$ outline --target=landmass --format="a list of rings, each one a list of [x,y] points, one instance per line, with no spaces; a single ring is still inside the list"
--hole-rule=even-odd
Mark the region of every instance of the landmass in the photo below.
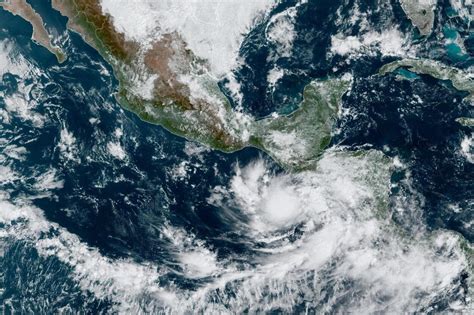
[[[112,67],[119,82],[118,100],[121,105],[136,114],[144,121],[160,125],[175,134],[204,144],[225,152],[232,152],[248,146],[256,147],[266,152],[283,166],[289,169],[301,168],[312,163],[330,142],[332,126],[336,116],[341,97],[350,88],[351,77],[335,78],[310,83],[304,90],[304,99],[298,110],[287,116],[273,115],[258,121],[252,116],[234,109],[217,84],[221,74],[215,62],[197,55],[200,47],[191,50],[187,33],[178,29],[167,29],[164,25],[153,24],[153,32],[128,33],[121,27],[128,16],[120,11],[113,16],[104,10],[103,3],[96,0],[52,0],[53,7],[68,18],[68,27],[79,34],[91,45],[96,48]],[[108,10],[118,12],[115,6],[127,3],[117,1]],[[114,19],[119,20],[119,24],[114,23]]]
[[[434,11],[436,7],[436,0],[400,0],[401,7],[414,26],[418,29],[421,35],[425,36],[430,34],[432,30],[434,23],[435,16]]]
[[[381,67],[378,74],[383,75],[397,71],[404,70],[403,74],[397,77],[401,79],[411,80],[415,79],[416,74],[423,74],[431,76],[437,79],[450,81],[455,89],[469,93],[467,97],[468,101],[474,102],[474,75],[457,68],[448,66],[436,61],[425,59],[404,59],[389,63]],[[466,127],[474,127],[474,118],[468,117],[459,117],[455,121]]]
[[[456,119],[456,123],[457,122],[462,125],[466,127],[474,127],[474,118],[464,117],[460,117]]]
[[[310,167],[330,142],[332,129],[342,96],[350,87],[352,80],[350,76],[311,82],[304,90],[303,100],[298,109],[289,115],[282,116],[275,114],[260,120],[232,107],[230,101],[217,84],[227,68],[223,70],[211,59],[196,55],[195,51],[200,51],[200,46],[194,45],[194,52],[191,48],[186,30],[168,29],[164,25],[153,24],[152,33],[146,30],[130,34],[120,28],[121,24],[114,24],[114,17],[104,11],[103,2],[96,0],[52,0],[53,7],[68,18],[68,28],[80,34],[84,40],[96,49],[112,67],[119,82],[117,99],[122,106],[138,115],[144,121],[160,125],[175,134],[225,152],[232,152],[251,145],[266,152],[286,169],[300,169]],[[58,60],[63,60],[60,50],[52,46],[41,18],[25,0],[17,0],[2,4],[8,11],[21,16],[34,26],[33,38],[58,56]],[[117,10],[115,18],[126,24],[129,12],[124,12],[126,4],[123,0],[109,3],[109,10]],[[136,24],[136,20],[131,19],[129,23]],[[227,43],[216,42],[221,47]]]
[[[265,151],[276,160],[279,164],[292,169],[304,169],[314,166],[316,160],[319,156],[330,143],[334,124],[339,110],[342,97],[350,87],[352,82],[352,76],[346,75],[345,77],[320,81],[314,81],[305,87],[303,95],[304,99],[297,110],[287,116],[271,117],[254,122],[250,144]]]
[[[311,82],[304,90],[302,102],[297,110],[289,115],[281,116],[275,114],[260,120],[235,108],[217,83],[232,68],[220,66],[223,61],[207,54],[207,48],[226,47],[227,42],[216,41],[214,46],[202,46],[202,37],[207,38],[208,34],[194,33],[195,24],[188,25],[177,17],[165,25],[157,15],[163,8],[149,7],[149,2],[137,3],[131,8],[128,1],[88,0],[52,0],[52,6],[68,19],[68,28],[80,34],[84,40],[96,49],[112,67],[119,82],[117,99],[122,106],[138,115],[144,121],[160,125],[175,134],[225,152],[232,152],[251,145],[266,152],[284,167],[292,170],[310,166],[330,143],[332,130],[342,96],[351,87],[352,78],[348,76]],[[381,75],[400,69],[410,73],[427,74],[439,79],[451,81],[456,89],[468,92],[471,98],[474,94],[474,84],[472,76],[460,70],[431,60],[417,59],[403,59],[385,65],[379,70]],[[56,54],[59,60],[62,55],[52,45],[41,18],[25,0],[16,0],[1,4],[5,9],[26,19],[34,26],[33,38]],[[428,35],[433,25],[435,3],[431,0],[419,0],[415,1],[401,0],[402,7],[415,26],[419,28],[421,34]],[[141,14],[144,22],[139,24],[141,28],[133,29],[136,25],[135,14]],[[248,20],[256,19],[252,10]],[[158,10],[150,15],[146,10]],[[255,8],[257,12],[266,6]],[[146,22],[148,14],[153,18]],[[181,12],[179,0],[177,10]],[[193,40],[195,36],[198,41],[197,45]]]
[[[66,61],[66,56],[62,49],[52,44],[51,40],[50,35],[44,25],[43,19],[32,7],[26,0],[9,0],[7,1],[0,1],[0,7],[9,12],[13,14],[21,17],[32,25],[33,31],[32,35],[32,39],[37,43],[47,49],[56,56],[59,63]]]
[[[445,65],[440,62],[427,59],[412,59],[408,58],[406,59],[398,60],[387,64],[381,67],[378,74],[383,75],[393,72],[398,69],[406,69],[412,73],[428,75],[440,80],[446,80],[451,82],[454,88],[460,91],[464,91],[469,93],[469,97],[472,101],[474,98],[474,75],[470,73],[457,68]]]

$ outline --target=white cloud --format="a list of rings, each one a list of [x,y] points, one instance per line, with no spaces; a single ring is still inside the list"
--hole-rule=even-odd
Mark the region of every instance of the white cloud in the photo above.
[[[357,57],[363,54],[372,54],[378,51],[385,56],[402,56],[404,57],[413,55],[412,49],[409,44],[409,39],[395,27],[381,32],[373,31],[369,31],[357,36],[346,36],[342,34],[338,34],[331,36],[331,45],[330,52],[336,54],[344,56]]]
[[[474,133],[473,135],[472,133],[470,137],[464,137],[461,143],[460,148],[461,153],[466,159],[469,163],[473,163],[474,165]]]
[[[199,57],[209,61],[213,75],[220,77],[230,71],[235,66],[238,51],[245,33],[251,28],[256,18],[267,12],[276,2],[275,0],[256,0],[244,2],[237,0],[214,1],[180,0],[144,1],[122,0],[102,0],[101,4],[104,12],[111,14],[115,27],[129,38],[145,45],[153,39],[159,38],[162,34],[176,32],[180,34],[193,52]]]
[[[107,145],[107,149],[110,154],[114,157],[120,160],[124,160],[125,159],[127,155],[126,155],[125,151],[119,142],[109,142]]]

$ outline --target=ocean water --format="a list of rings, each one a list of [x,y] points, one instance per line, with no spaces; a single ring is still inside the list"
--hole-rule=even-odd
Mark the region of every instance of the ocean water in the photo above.
[[[284,113],[293,110],[301,99],[301,90],[310,80],[351,72],[355,78],[351,91],[345,95],[331,146],[318,160],[318,168],[297,174],[284,171],[263,153],[251,148],[227,155],[175,136],[158,126],[148,124],[121,108],[112,95],[118,89],[111,67],[76,34],[66,31],[64,18],[50,8],[49,2],[32,2],[49,27],[55,29],[70,58],[59,66],[52,54],[30,41],[31,27],[19,18],[0,10],[0,265],[0,309],[5,313],[116,313],[179,313],[196,311],[206,313],[276,312],[317,313],[382,313],[468,311],[472,308],[472,274],[469,247],[473,239],[473,131],[455,122],[456,117],[473,117],[472,105],[451,85],[423,75],[399,81],[394,74],[381,77],[375,74],[381,65],[398,57],[381,53],[382,44],[348,57],[330,54],[331,34],[342,32],[351,37],[359,34],[369,20],[371,32],[380,32],[395,23],[418,48],[415,33],[398,5],[387,11],[387,2],[312,1],[298,5],[294,18],[291,11],[298,3],[284,0],[268,18],[251,30],[239,52],[245,63],[233,73],[241,85],[242,109],[260,118],[274,111]],[[273,17],[280,14],[294,25],[295,36],[288,45],[266,43]],[[270,70],[284,69],[282,78],[273,83],[268,80]],[[419,46],[438,45],[435,36]],[[465,36],[460,25],[459,36]],[[351,16],[360,16],[349,23]]]

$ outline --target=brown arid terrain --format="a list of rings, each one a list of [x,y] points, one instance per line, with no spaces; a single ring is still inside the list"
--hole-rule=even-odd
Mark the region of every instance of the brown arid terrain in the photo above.
[[[289,169],[304,168],[315,160],[329,143],[333,123],[343,94],[350,88],[352,78],[331,78],[309,84],[303,93],[304,99],[297,110],[289,115],[283,116],[275,115],[259,120],[249,115],[232,108],[231,103],[218,86],[218,78],[212,74],[212,68],[208,60],[198,57],[180,33],[172,30],[161,31],[160,36],[153,36],[145,43],[128,37],[114,25],[114,17],[104,12],[100,0],[52,0],[52,7],[68,18],[68,28],[81,35],[84,40],[98,51],[112,67],[119,84],[117,99],[122,106],[138,115],[144,121],[160,125],[175,134],[225,152],[232,152],[248,146],[256,147],[268,153],[281,165]],[[35,26],[34,37],[38,37],[37,41],[46,47],[51,44],[41,19],[26,2],[18,0],[7,5],[12,12],[21,12],[22,16]],[[292,141],[294,145],[288,145],[288,141]]]
[[[225,119],[219,116],[223,105],[228,108],[228,104],[210,104],[202,98],[193,98],[188,87],[178,80],[178,76],[191,73],[191,66],[205,67],[205,62],[196,58],[179,35],[175,33],[168,34],[153,42],[150,48],[142,48],[139,43],[126,40],[124,35],[115,29],[110,16],[103,13],[98,0],[53,0],[53,7],[69,18],[68,27],[78,33],[91,45],[96,48],[109,63],[113,66],[115,73],[121,84],[120,96],[122,101],[122,105],[138,114],[142,119],[163,125],[174,133],[194,139],[196,133],[201,133],[202,129],[206,129],[212,133],[212,141],[207,142],[214,142],[220,150],[228,147],[233,149],[242,147],[241,141],[227,130]],[[145,99],[140,95],[131,91],[135,90],[133,79],[136,75],[154,77],[152,99]],[[179,122],[170,122],[164,111],[170,109],[177,110],[194,120],[194,126],[185,125],[181,127]],[[222,101],[226,98],[222,95],[218,95]],[[216,85],[213,90],[218,90]]]
[[[5,2],[0,2],[0,7],[12,13],[21,17],[32,25],[33,31],[32,35],[32,39],[40,45],[47,49],[57,57],[59,63],[65,62],[66,57],[63,51],[58,47],[52,44],[50,37],[50,35],[44,25],[42,17],[36,12],[26,0],[10,0]]]

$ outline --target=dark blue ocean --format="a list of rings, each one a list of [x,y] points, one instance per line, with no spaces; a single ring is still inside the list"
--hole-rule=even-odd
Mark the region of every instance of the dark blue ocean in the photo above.
[[[97,52],[85,43],[79,35],[66,30],[66,19],[50,8],[50,1],[30,2],[43,17],[47,26],[60,34],[65,34],[63,45],[68,55],[67,62],[59,64],[51,53],[30,41],[32,29],[27,22],[0,9],[0,41],[7,43],[41,73],[35,75],[35,82],[31,78],[5,72],[0,80],[0,110],[10,106],[4,99],[25,91],[36,103],[34,111],[44,119],[40,125],[19,115],[0,122],[0,146],[5,153],[13,146],[27,149],[25,158],[0,160],[20,178],[0,183],[10,200],[25,200],[42,211],[46,220],[75,235],[90,248],[97,249],[103,257],[167,266],[172,270],[179,270],[177,259],[171,252],[170,240],[162,236],[162,226],[167,225],[187,231],[215,252],[218,260],[240,255],[247,265],[252,265],[255,249],[263,246],[237,224],[248,219],[238,208],[224,211],[208,201],[212,187],[227,186],[237,165],[245,165],[262,158],[275,175],[285,172],[264,153],[250,147],[232,154],[225,154],[182,139],[157,126],[146,123],[121,107],[114,98],[118,85],[111,68]],[[407,169],[392,174],[392,182],[397,183],[410,176],[412,185],[411,196],[419,201],[423,219],[429,230],[448,230],[457,232],[469,242],[474,241],[474,230],[471,223],[474,219],[474,166],[460,152],[460,143],[472,134],[472,129],[455,122],[456,117],[474,117],[474,107],[466,99],[467,93],[457,91],[450,83],[422,75],[413,80],[399,80],[395,74],[380,76],[376,74],[381,65],[393,61],[396,57],[375,54],[347,62],[343,56],[327,57],[332,34],[347,30],[337,20],[349,19],[353,1],[310,1],[301,8],[295,24],[297,34],[290,57],[271,59],[276,48],[265,43],[266,19],[249,32],[239,52],[246,64],[234,72],[242,87],[244,111],[263,118],[273,112],[288,113],[298,107],[303,89],[311,80],[338,76],[350,71],[354,78],[353,88],[343,98],[342,109],[358,114],[342,116],[334,126],[341,131],[333,136],[331,147],[342,146],[349,151],[372,148],[403,161]],[[62,309],[67,313],[112,313],[116,300],[95,296],[93,291],[87,291],[73,275],[73,267],[54,256],[43,256],[28,239],[8,237],[1,242],[0,271],[0,299],[3,313],[55,313]],[[377,9],[378,1],[363,1],[361,10],[375,11],[368,18],[381,29],[389,23],[397,23],[401,31],[412,34],[414,41],[424,41],[420,57],[428,57],[464,69],[472,65],[474,44],[473,36],[462,20],[447,17],[447,1],[441,1],[435,24],[436,31],[447,25],[464,37],[468,56],[450,53],[434,34],[421,40],[397,3],[389,13]],[[185,290],[195,290],[209,279],[188,279],[181,272],[160,274],[159,283]],[[49,171],[62,182],[47,193],[35,184],[37,179]],[[272,92],[268,87],[267,74],[275,65],[288,70]],[[417,230],[394,211],[390,219],[408,230]],[[274,10],[272,16],[294,5],[296,1],[282,1]],[[73,134],[73,149],[61,149],[60,143]],[[39,238],[48,238],[58,231],[51,229]],[[187,170],[184,176],[176,170],[180,165]],[[118,150],[116,157],[106,154],[107,150]],[[298,239],[299,232],[296,226],[292,237]],[[350,29],[351,35],[357,35],[357,26]],[[71,159],[64,159],[65,151],[70,153]],[[395,196],[400,188],[393,188],[391,194]],[[294,309],[303,312],[301,304]],[[468,290],[465,280],[461,283]]]

